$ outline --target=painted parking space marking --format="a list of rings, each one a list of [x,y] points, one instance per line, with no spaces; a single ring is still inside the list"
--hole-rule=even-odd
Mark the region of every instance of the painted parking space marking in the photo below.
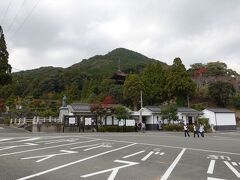
[[[232,156],[227,155],[240,155],[239,153],[225,152],[193,148],[186,148],[179,150],[179,147],[168,146],[159,144],[139,143],[134,143],[137,145],[127,149],[127,151],[123,151],[118,155],[119,152],[116,153],[116,159],[115,156],[108,156],[107,160],[112,163],[110,167],[102,166],[105,168],[99,169],[101,162],[96,161],[96,169],[92,168],[91,172],[81,171],[78,177],[85,178],[95,176],[96,179],[98,175],[102,177],[105,176],[113,180],[115,178],[121,179],[123,175],[122,171],[126,172],[131,170],[131,168],[122,168],[121,169],[122,165],[117,163],[121,163],[119,158],[124,158],[122,159],[131,158],[124,162],[131,162],[137,163],[132,169],[141,168],[145,166],[146,162],[152,162],[148,164],[158,165],[159,170],[156,174],[158,173],[158,176],[152,176],[152,179],[164,179],[164,174],[166,179],[172,179],[178,173],[177,171],[182,168],[187,168],[182,166],[185,162],[181,159],[185,159],[185,154],[197,154],[196,150],[197,151],[202,154],[204,154],[204,157],[196,157],[202,160],[200,161],[205,163],[201,168],[200,167],[201,171],[196,168],[197,172],[206,173],[202,175],[204,175],[205,179],[212,180],[228,180],[236,178],[240,178],[240,163],[238,157]],[[62,147],[67,145],[63,142],[70,142],[66,140],[70,140],[81,139],[71,137],[67,138],[60,137],[61,139],[45,141],[44,143],[42,147],[38,148],[34,150],[31,146],[27,147],[29,149],[23,152],[33,152],[36,150],[36,152],[28,157],[24,156],[19,157],[19,159],[22,159],[24,163],[30,163],[35,162],[40,163],[33,168],[41,167],[38,169],[34,169],[33,172],[37,172],[34,177],[40,176],[54,171],[63,168],[65,168],[65,165],[57,164],[55,163],[62,163],[61,159],[75,162],[77,156],[81,151],[81,158],[85,159],[86,156],[91,156],[93,153],[107,151],[103,146],[110,147],[119,147],[123,141],[102,139],[91,139],[90,141],[67,143],[69,147],[59,150],[52,149],[51,152],[47,151],[43,153],[37,151],[38,150],[50,149],[54,147]],[[39,162],[44,162],[50,159],[51,161],[51,166],[52,170],[48,172],[45,168],[49,168],[43,163],[42,164]],[[46,147],[46,142],[58,142],[62,144]],[[17,178],[27,176],[24,178],[31,179],[25,173],[16,175]],[[189,151],[184,152],[174,166],[173,164],[181,153],[184,149]],[[79,162],[87,161],[85,165],[93,163],[86,160],[81,161],[78,156]],[[56,178],[63,172],[61,171],[59,172],[53,173],[53,175],[57,175]],[[32,140],[34,143],[38,141],[40,139]],[[169,170],[172,165],[173,169],[171,171]],[[167,151],[170,147],[173,150]],[[82,143],[88,143],[86,144],[79,145]],[[218,154],[212,153],[214,152],[218,152]],[[13,155],[10,159],[14,159]],[[226,173],[226,174],[219,172],[221,171]],[[152,168],[147,166],[146,171],[148,168]],[[152,147],[145,147],[147,146],[154,146]],[[24,145],[28,145],[25,142]],[[114,167],[114,161],[116,164]],[[84,165],[78,165],[81,167]],[[86,176],[91,174],[92,176]],[[205,153],[207,152],[211,155]],[[154,173],[156,172],[154,168],[154,169]],[[189,165],[189,162],[186,164]],[[128,165],[127,163],[123,164]],[[73,168],[77,168],[77,166]],[[93,175],[94,173],[97,175]],[[90,143],[87,142],[94,142]],[[117,143],[122,142],[119,144]],[[74,163],[77,164],[78,162]],[[71,165],[66,166],[67,167]]]
[[[158,147],[162,147],[176,149],[184,149],[193,151],[206,152],[219,153],[223,154],[236,155],[240,156],[240,153],[224,151],[211,150],[207,149],[192,148],[179,146],[174,146],[159,144],[144,143],[131,141],[121,140],[117,140],[109,139],[103,138],[105,139],[98,139],[100,140],[113,142],[128,143],[136,143],[140,145],[151,146]],[[87,137],[89,136],[84,136]]]
[[[145,161],[155,152],[152,151],[150,152],[146,155],[146,156],[141,159],[141,161]]]
[[[34,138],[26,139],[17,141],[15,142],[20,142],[33,141],[40,139],[40,137],[36,137]]]
[[[45,144],[50,144],[64,142],[75,142],[80,139],[76,138],[69,138],[69,139],[55,140],[50,141],[46,141]]]
[[[186,150],[186,148],[182,149],[182,150],[170,166],[161,178],[160,180],[167,180],[173,170],[179,161]]]
[[[208,168],[207,174],[213,174],[215,163],[216,160],[211,160]]]
[[[88,151],[93,149],[102,148],[103,147],[104,148],[108,148],[113,146],[108,143],[102,143],[102,144],[97,146],[85,149],[84,150],[84,151]]]
[[[0,142],[11,140],[12,140],[12,138],[9,138],[5,139],[0,139]]]
[[[224,162],[233,173],[239,178],[240,178],[240,174],[228,161],[224,161]]]
[[[228,179],[224,179],[216,178],[208,177],[207,180],[226,180]]]
[[[55,137],[57,136],[43,136],[41,137],[36,137],[32,138],[26,137],[16,137],[12,138],[11,136],[11,138],[7,138],[8,140],[1,142],[1,141],[0,139],[0,144],[8,144],[21,142],[28,141],[32,139],[32,140],[36,139],[34,140],[40,139],[38,140],[43,139],[47,140],[52,139],[59,139],[64,137],[59,136]],[[34,143],[41,143],[41,141],[37,142]],[[44,142],[49,142],[47,141],[46,141]],[[10,141],[11,140],[13,141]]]
[[[86,177],[96,176],[94,175],[102,174],[108,172],[112,172],[108,178],[108,180],[114,180],[119,170],[120,169],[125,168],[131,166],[133,166],[139,164],[138,162],[133,162],[120,160],[116,160],[113,162],[123,163],[127,165],[117,166],[119,167],[117,167],[104,170],[93,173],[87,174],[79,177],[87,178]]]
[[[234,166],[238,166],[239,165],[235,162],[232,162],[233,167]]]
[[[127,155],[123,157],[124,159],[127,158],[140,154],[146,151],[143,150],[129,155]]]
[[[89,142],[98,141],[98,139],[93,139],[91,140],[80,142],[71,143],[58,145],[46,147],[39,148],[26,150],[14,152],[10,153],[0,154],[0,157],[5,156],[13,155],[18,154],[29,152],[37,151],[42,150],[54,148],[59,147],[66,146],[70,146],[76,144],[86,143]]]
[[[100,144],[100,143],[96,144],[93,144],[81,146],[76,146],[78,147],[69,148],[72,150],[76,149],[80,149],[88,147],[96,146]]]
[[[66,164],[64,164],[60,166],[54,167],[56,168],[52,168],[48,170],[47,170],[34,174],[24,177],[17,179],[19,180],[23,180],[30,179],[34,177],[40,176],[41,175],[46,174],[50,172],[54,171],[70,166],[87,160],[92,159],[96,157],[98,157],[109,153],[123,149],[136,145],[136,143],[132,143],[134,144],[127,145],[119,148],[114,149],[104,152],[91,156],[90,156],[86,158],[80,159],[76,161],[71,162]]]
[[[77,151],[62,150],[59,151],[63,153],[53,154],[46,155],[36,156],[21,158],[23,160],[31,159],[42,158],[38,160],[35,162],[41,162],[46,160],[50,158],[52,158],[56,156],[60,156],[70,154],[74,154],[79,152]]]
[[[16,148],[20,147],[33,146],[38,145],[39,144],[31,143],[25,143],[22,145],[16,145],[8,146],[4,146],[0,147],[0,151],[5,150]]]
[[[240,174],[237,169],[232,166],[238,166],[236,162],[232,162],[230,157],[229,156],[215,155],[209,155],[208,154],[207,159],[211,159],[209,164],[207,174],[209,174],[213,175],[214,174],[214,170],[216,162],[217,160],[219,164],[222,163],[224,163],[229,169],[230,170],[234,173],[237,178],[240,178]],[[208,178],[212,178],[214,177],[210,177]]]

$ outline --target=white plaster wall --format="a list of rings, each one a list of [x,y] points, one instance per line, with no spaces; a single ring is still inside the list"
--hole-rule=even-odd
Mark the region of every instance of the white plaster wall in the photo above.
[[[179,111],[177,115],[179,120],[183,120],[183,122],[184,124],[188,123],[187,120],[187,119],[186,115],[184,115],[180,112]]]
[[[205,109],[201,112],[203,112],[203,116],[202,117],[210,119],[209,120],[209,124],[212,125],[210,124],[216,125],[215,114],[215,113],[206,109]]]
[[[112,125],[112,116],[107,116],[106,118],[106,122],[107,124],[105,125]]]
[[[235,113],[216,113],[217,124],[218,126],[225,125],[236,125],[236,122]]]
[[[153,124],[153,116],[147,116],[145,117],[146,119],[146,124]]]
[[[60,121],[63,122],[64,116],[64,115],[68,115],[69,114],[69,110],[64,108],[65,109],[60,109],[59,116]]]

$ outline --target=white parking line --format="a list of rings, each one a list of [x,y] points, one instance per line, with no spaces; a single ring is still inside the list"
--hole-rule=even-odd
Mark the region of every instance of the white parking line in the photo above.
[[[79,152],[77,151],[62,150],[59,151],[64,153],[50,154],[46,155],[36,156],[21,158],[22,160],[26,160],[31,159],[42,158],[36,161],[37,162],[41,162],[53,157],[63,155],[70,154],[74,154]]]
[[[23,140],[15,141],[17,142],[21,142],[32,141],[40,139],[40,137],[36,137],[36,138],[25,139]]]
[[[84,178],[94,176],[100,174],[106,173],[107,172],[111,172],[112,170],[112,172],[108,178],[108,180],[114,180],[119,170],[120,169],[125,168],[131,166],[133,166],[139,164],[138,162],[123,161],[121,160],[116,160],[113,162],[123,163],[127,165],[120,166],[113,168],[108,169],[100,171],[94,173],[88,174],[82,176],[80,176]]]
[[[211,152],[225,154],[237,155],[240,156],[240,153],[229,152],[223,151],[209,150],[205,149],[189,148],[177,146],[172,146],[166,145],[156,144],[146,143],[142,143],[130,141],[116,140],[109,139],[103,138],[105,139],[100,139],[98,140],[107,141],[115,142],[128,143],[136,143],[140,145],[151,146],[159,147],[163,147],[177,149],[183,149],[197,151],[207,152]],[[85,137],[87,137],[86,135]]]
[[[59,166],[56,167],[48,170],[44,171],[34,174],[24,177],[17,179],[18,180],[24,180],[39,176],[45,174],[49,173],[50,172],[55,171],[59,169],[60,169],[76,164],[87,160],[92,159],[96,157],[98,157],[112,152],[120,150],[125,148],[130,147],[134,145],[136,145],[136,143],[135,143],[128,145],[118,148],[104,152],[98,154],[82,159],[80,159],[76,161]]]
[[[216,178],[208,177],[207,180],[226,180],[228,179],[224,179]]]
[[[141,159],[141,161],[144,161],[148,159],[154,152],[152,151],[150,152],[146,155],[146,156]]]
[[[0,151],[10,149],[21,147],[32,146],[38,145],[39,144],[30,143],[26,143],[22,145],[5,146],[0,147]]]
[[[15,152],[3,154],[0,154],[0,157],[5,156],[7,156],[17,154],[29,152],[41,150],[54,148],[59,147],[72,145],[77,144],[85,143],[90,142],[96,141],[99,139],[94,139],[92,140],[86,141],[73,143],[65,144],[58,145],[47,147],[40,148],[27,150]]]
[[[228,161],[224,161],[224,163],[228,166],[230,170],[232,170],[233,173],[239,178],[240,178],[240,174]]]
[[[0,139],[0,142],[5,141],[11,140],[13,138],[10,138],[6,139]]]
[[[161,178],[160,180],[167,180],[169,176],[179,161],[186,150],[185,148],[183,149],[182,150],[171,165],[164,174]]]
[[[82,150],[84,151],[87,151],[98,148],[103,147],[105,147],[103,145],[99,145],[99,146],[92,147],[87,149]]]
[[[89,147],[95,146],[99,145],[99,143],[97,144],[93,144],[89,145],[81,146],[70,148],[71,150],[75,149],[79,149]]]
[[[211,160],[208,168],[207,174],[213,174],[215,164],[215,160]]]
[[[130,157],[140,154],[146,151],[143,151],[145,150],[141,151],[128,155],[123,157],[124,159]]]

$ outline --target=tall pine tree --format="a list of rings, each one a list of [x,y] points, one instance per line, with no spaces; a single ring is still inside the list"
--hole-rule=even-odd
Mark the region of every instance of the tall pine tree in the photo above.
[[[11,67],[8,63],[9,53],[8,55],[7,48],[3,32],[1,25],[0,27],[0,86],[7,84],[11,82]]]
[[[172,65],[167,77],[167,81],[166,88],[168,91],[169,98],[176,98],[177,102],[177,105],[181,106],[185,106],[187,102],[187,97],[193,95],[195,91],[196,87],[196,85],[192,80],[190,76],[187,72],[185,67],[182,63],[181,59],[179,58],[175,58]]]

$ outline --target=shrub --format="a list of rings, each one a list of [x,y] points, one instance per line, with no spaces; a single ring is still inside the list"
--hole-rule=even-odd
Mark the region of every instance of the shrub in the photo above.
[[[131,126],[126,126],[126,132],[135,132],[135,127]]]
[[[131,127],[125,126],[127,127],[123,126],[119,126],[121,127],[115,126],[99,126],[98,128],[98,132],[133,132],[135,131],[135,127],[129,126]]]
[[[163,130],[170,131],[183,131],[183,129],[182,125],[174,124],[167,124],[169,125],[164,125],[163,128]]]
[[[4,121],[5,126],[6,125],[10,125],[10,118],[5,118]]]
[[[207,132],[211,132],[211,128],[209,124],[209,119],[207,118],[199,118],[198,121],[199,124],[203,124],[204,126],[205,131]]]

